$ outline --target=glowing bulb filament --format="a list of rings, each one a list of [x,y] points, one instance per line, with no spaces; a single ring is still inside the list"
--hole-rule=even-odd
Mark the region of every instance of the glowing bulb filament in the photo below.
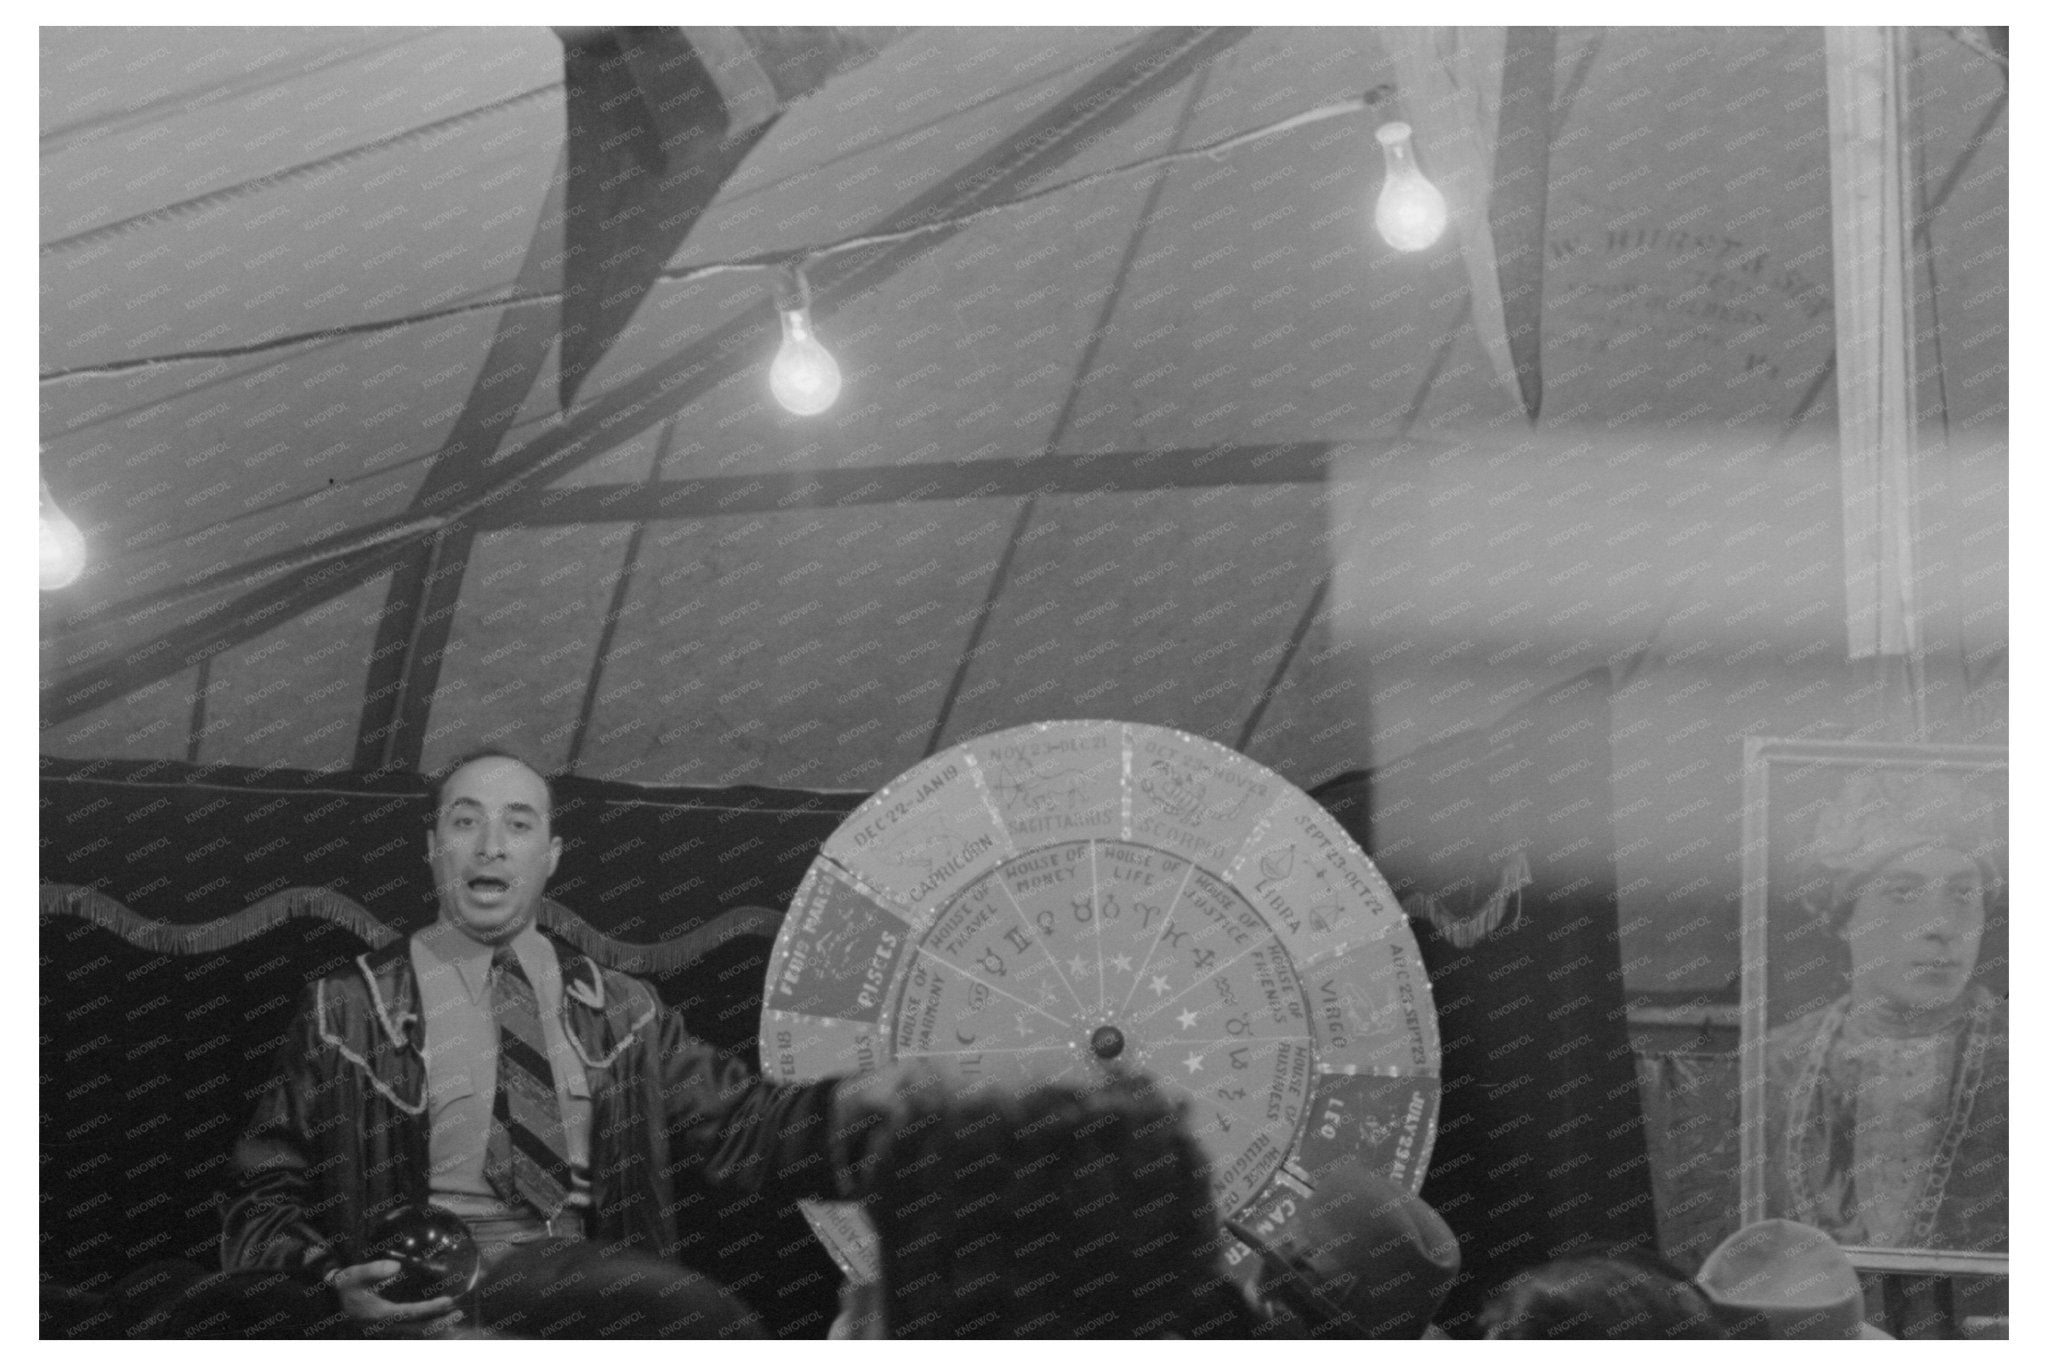
[[[808,307],[781,309],[783,340],[769,371],[770,389],[777,402],[794,415],[809,416],[828,410],[837,399],[842,385],[839,367],[830,353],[820,344],[812,330]]]
[[[41,486],[40,507],[40,588],[45,591],[61,589],[75,582],[83,572],[87,556],[85,540],[77,525],[58,507],[45,481]]]
[[[1425,250],[1440,239],[1448,224],[1448,208],[1442,193],[1422,175],[1414,157],[1409,124],[1394,121],[1378,128],[1375,134],[1385,153],[1386,176],[1376,202],[1374,216],[1375,228],[1391,247],[1406,252]]]

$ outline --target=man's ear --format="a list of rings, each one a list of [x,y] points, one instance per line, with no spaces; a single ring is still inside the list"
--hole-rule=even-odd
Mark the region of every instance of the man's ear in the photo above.
[[[563,845],[561,837],[555,836],[550,838],[549,847],[549,856],[548,875],[550,879],[554,874],[562,852]]]
[[[430,828],[426,834],[426,861],[431,865],[437,850],[437,832]]]

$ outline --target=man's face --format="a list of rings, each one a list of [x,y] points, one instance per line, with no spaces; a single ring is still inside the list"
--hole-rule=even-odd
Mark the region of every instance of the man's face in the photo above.
[[[493,755],[462,766],[445,783],[435,827],[428,840],[428,860],[434,872],[442,918],[477,941],[495,944],[509,939],[533,921],[544,887],[559,861],[561,841],[550,836],[547,789],[541,778],[523,763]]]
[[[1984,926],[1984,884],[1977,863],[1959,850],[1928,845],[1893,859],[1863,884],[1842,934],[1849,946],[1853,994],[1905,1011],[1926,1011],[1948,1006],[1961,995],[1974,969]]]

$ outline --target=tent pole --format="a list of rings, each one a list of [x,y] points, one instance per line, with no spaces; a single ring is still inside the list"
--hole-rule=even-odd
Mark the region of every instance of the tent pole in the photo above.
[[[1903,660],[1913,733],[1926,735],[1921,632],[1916,599],[1915,530],[1917,415],[1911,285],[1905,243],[1902,73],[1898,65],[1897,29],[1875,27],[1831,27],[1825,30],[1835,290],[1835,343],[1844,524],[1848,659]],[[1880,690],[1879,708],[1889,710],[1888,688]]]

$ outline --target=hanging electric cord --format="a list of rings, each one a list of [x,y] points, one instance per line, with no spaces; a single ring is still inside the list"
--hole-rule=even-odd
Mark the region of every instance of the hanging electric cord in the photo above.
[[[170,119],[189,116],[238,101],[268,101],[290,83],[317,77],[338,75],[343,68],[362,64],[371,70],[389,61],[401,48],[450,34],[449,27],[409,27],[400,29],[370,30],[356,43],[344,38],[338,46],[301,51],[279,50],[217,80],[213,84],[192,88],[149,90],[146,80],[131,86],[104,105],[92,105],[83,116],[63,119],[71,109],[60,107],[47,112],[61,120],[38,131],[38,145],[42,155],[61,154],[78,145],[127,136]],[[87,69],[63,60],[68,75]],[[211,56],[222,56],[222,48],[215,46]],[[101,94],[114,95],[103,87]]]
[[[511,109],[531,99],[564,88],[564,82],[555,81],[425,125],[415,126],[381,139],[198,196],[41,244],[39,250],[43,256],[73,250],[140,228],[203,211],[240,198],[310,178],[354,162]],[[1019,87],[999,90],[966,104],[948,118],[1029,90],[1041,82],[1028,82]],[[845,149],[843,156],[857,156],[887,144],[871,142]],[[780,181],[754,186],[736,199],[759,193]],[[933,125],[929,123],[906,129],[902,135],[918,134]],[[827,169],[840,159],[834,156],[813,169]],[[1112,56],[1128,47],[1129,43],[1107,50]]]
[[[1200,145],[1164,153],[1076,177],[964,213],[902,228],[753,256],[679,267],[661,272],[655,279],[664,283],[685,283],[716,275],[746,271],[776,271],[840,253],[899,243],[934,233],[954,230],[1055,195],[1194,158],[1219,159],[1245,145],[1323,121],[1371,110],[1393,96],[1393,86],[1383,83],[1366,92]],[[40,372],[39,383],[73,382],[160,367],[258,354],[343,337],[380,333],[476,312],[560,302],[562,291],[548,291],[447,306],[397,318],[343,325],[233,346],[122,360]]]
[[[144,606],[154,611],[232,588],[245,587],[324,563],[354,556],[390,543],[426,537],[442,529],[451,518],[435,516],[392,524],[369,533],[300,552],[286,552],[218,577],[204,577],[151,596],[146,604],[104,602],[66,619],[56,631],[44,634],[44,641],[61,640],[92,628],[105,609],[129,614]]]
[[[519,483],[545,479],[549,470],[588,456],[584,448],[601,438],[607,423],[556,442],[507,481],[491,486],[475,499],[445,513],[443,522],[451,527],[483,507],[509,494]],[[437,533],[441,528],[424,523],[388,524],[374,533],[376,540],[365,543],[361,537],[332,536],[292,561],[344,563],[340,559],[367,548],[373,556],[383,553],[386,543]],[[167,591],[150,595],[150,610],[211,591],[215,585],[230,580],[241,580],[246,574],[279,568],[285,556],[267,558],[262,564],[228,567],[192,578]],[[1009,165],[998,167],[997,179],[1035,160],[1044,146],[1061,144],[1092,117],[1085,111],[1071,118],[1066,125],[1040,129],[1030,144],[1008,148]],[[1178,45],[1182,53],[1194,51],[1210,41],[1215,35],[1199,32]],[[1141,86],[1153,73],[1141,71],[1118,78],[1125,89]],[[66,624],[83,630],[90,624],[80,616]],[[1106,93],[1099,84],[1093,89],[1096,104]],[[564,422],[568,414],[550,414],[549,422]],[[120,610],[133,610],[134,602],[120,605]]]
[[[398,147],[426,140],[560,90],[563,82],[557,81],[321,158],[41,244],[38,253],[45,257],[80,249],[142,228],[169,222],[287,184],[316,176]]]
[[[45,384],[103,377],[163,367],[255,355],[357,335],[372,335],[473,313],[560,301],[559,290],[456,304],[390,319],[343,325],[232,346],[129,359],[41,372],[38,381]]]
[[[129,557],[150,554],[191,539],[208,535],[220,529],[305,504],[311,497],[332,496],[339,491],[387,478],[397,473],[427,465],[438,457],[440,451],[436,448],[411,454],[396,460],[351,474],[337,476],[318,488],[269,501],[171,535],[162,540],[149,541],[123,547],[122,556]],[[524,435],[533,429],[560,420],[556,414],[548,413],[516,420],[508,430],[508,434]]]

